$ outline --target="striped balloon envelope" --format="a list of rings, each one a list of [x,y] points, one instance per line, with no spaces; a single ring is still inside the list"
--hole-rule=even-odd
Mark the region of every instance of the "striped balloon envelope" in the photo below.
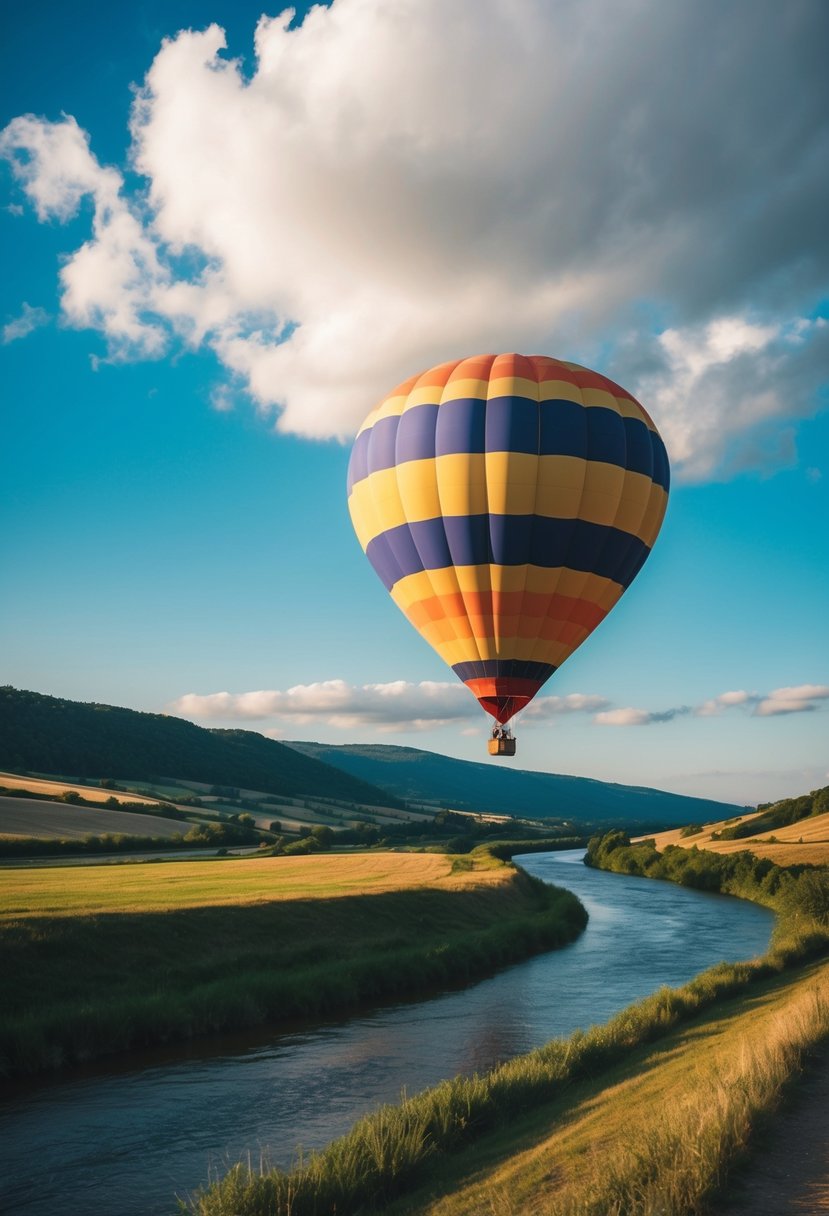
[[[670,470],[665,447],[650,417],[631,395],[606,377],[576,364],[542,356],[482,355],[439,365],[402,383],[368,415],[354,442],[348,473],[349,510],[357,536],[373,567],[400,609],[498,723],[507,723],[602,621],[640,570],[660,529],[667,503]]]

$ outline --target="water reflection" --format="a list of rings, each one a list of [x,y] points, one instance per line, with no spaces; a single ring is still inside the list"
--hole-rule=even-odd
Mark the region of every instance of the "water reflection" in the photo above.
[[[90,1216],[167,1216],[172,1200],[248,1153],[289,1165],[298,1145],[316,1148],[347,1129],[362,1113],[459,1073],[479,1071],[581,1026],[600,1021],[662,984],[679,985],[713,962],[751,957],[766,948],[772,924],[770,912],[745,902],[689,891],[670,884],[596,872],[581,865],[582,851],[522,857],[525,870],[575,891],[588,908],[591,920],[585,933],[572,945],[516,965],[479,984],[426,1001],[394,1005],[354,1018],[257,1038],[233,1036],[221,1048],[190,1045],[184,1053],[148,1053],[137,1068],[135,1060],[33,1087],[19,1087],[0,1107],[0,1210],[20,1216],[52,1216],[53,1209]]]

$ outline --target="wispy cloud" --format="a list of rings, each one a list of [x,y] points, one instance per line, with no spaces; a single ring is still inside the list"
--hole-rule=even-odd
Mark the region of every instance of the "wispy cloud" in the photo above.
[[[574,693],[563,696],[550,696],[537,698],[522,712],[521,721],[524,726],[536,722],[548,721],[553,718],[566,714],[585,712],[593,712],[604,709],[610,704],[606,698],[600,696]]]
[[[4,345],[26,337],[37,329],[47,324],[50,319],[48,312],[40,307],[33,307],[24,301],[20,314],[8,322],[2,329],[2,341]]]
[[[358,686],[336,679],[281,690],[265,690],[242,693],[186,694],[168,706],[171,712],[197,720],[234,720],[261,721],[271,719],[302,725],[318,722],[343,729],[358,726],[367,726],[382,730],[424,730],[451,723],[481,722],[482,710],[460,683],[434,682],[411,683],[403,681]],[[566,714],[591,712],[608,703],[604,698],[579,693],[561,697],[541,697],[527,710],[523,722],[531,724]]]
[[[639,726],[668,722],[678,717],[691,716],[704,718],[718,716],[727,711],[737,708],[744,708],[757,717],[763,717],[815,711],[829,698],[829,685],[804,684],[798,686],[781,688],[766,694],[751,693],[744,690],[727,691],[696,706],[683,706],[656,711],[630,707],[613,709],[596,714],[594,720],[595,724],[606,726]]]
[[[693,711],[688,707],[680,707],[659,711],[650,711],[631,707],[614,709],[598,713],[594,718],[594,722],[599,725],[610,726],[640,726],[671,721],[676,717],[685,716]]]
[[[829,698],[829,686],[808,684],[792,687],[786,687],[775,690],[757,704],[755,712],[758,716],[772,716],[813,711],[817,709],[820,702]]]
[[[704,702],[696,708],[695,713],[702,717],[717,716],[725,710],[735,706],[755,704],[760,699],[757,693],[750,693],[744,690],[735,690],[723,693]]]
[[[791,420],[816,409],[816,386],[824,383],[829,327],[814,318],[829,263],[827,73],[817,49],[826,43],[826,11],[821,4],[767,7],[746,43],[743,11],[706,0],[693,5],[524,2],[517,8],[500,0],[341,0],[312,8],[299,28],[291,28],[292,12],[259,20],[252,75],[226,54],[224,33],[217,25],[165,39],[137,95],[132,116],[131,166],[144,180],[140,192],[95,158],[78,123],[20,116],[6,127],[1,147],[40,219],[69,220],[91,198],[93,231],[60,270],[63,313],[70,324],[100,330],[115,356],[157,357],[174,344],[207,345],[282,430],[313,437],[348,436],[380,395],[415,370],[445,358],[493,349],[539,350],[585,360],[600,350],[602,368],[651,404],[679,469],[697,479],[791,460]],[[709,56],[704,70],[678,90],[673,65],[685,60],[688,45],[741,46],[740,55]]]

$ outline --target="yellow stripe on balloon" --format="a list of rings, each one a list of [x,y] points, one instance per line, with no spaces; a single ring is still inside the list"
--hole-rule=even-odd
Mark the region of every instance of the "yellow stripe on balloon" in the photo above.
[[[392,528],[433,518],[482,514],[536,515],[552,518],[579,518],[601,525],[614,526],[652,545],[667,505],[667,493],[645,474],[626,471],[620,466],[562,456],[535,456],[523,453],[456,454],[403,463],[394,468],[377,471],[353,486],[348,505],[361,546],[365,549],[374,537]]]

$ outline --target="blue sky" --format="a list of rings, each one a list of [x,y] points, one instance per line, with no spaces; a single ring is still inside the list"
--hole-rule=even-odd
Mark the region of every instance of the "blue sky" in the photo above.
[[[282,20],[257,27],[260,6],[220,3],[47,6],[14,13],[4,52],[5,197],[1,205],[4,436],[2,563],[7,587],[0,603],[5,682],[58,695],[177,712],[209,725],[242,725],[287,738],[398,742],[481,759],[485,717],[387,599],[350,530],[344,488],[349,436],[380,395],[421,366],[482,350],[518,349],[583,360],[636,391],[665,436],[676,475],[666,522],[648,564],[618,607],[544,689],[540,714],[521,723],[518,764],[753,803],[829,782],[829,413],[827,409],[827,85],[819,54],[827,13],[818,0],[769,9],[744,38],[745,7],[620,5],[597,35],[592,6],[473,4],[409,0],[390,11],[377,0],[339,0],[290,32]],[[722,56],[698,61],[686,48],[713,26]],[[530,70],[563,44],[575,49],[553,74]]]

